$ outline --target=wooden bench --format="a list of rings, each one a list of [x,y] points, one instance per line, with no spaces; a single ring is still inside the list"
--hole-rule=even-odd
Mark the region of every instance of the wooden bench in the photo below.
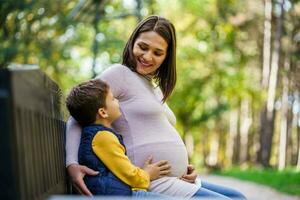
[[[38,68],[30,66],[30,67],[15,68],[15,67],[0,70],[0,130],[1,134],[0,143],[0,199],[10,200],[11,199],[23,200],[27,199],[32,200],[45,199],[49,196],[55,194],[65,194],[69,192],[69,187],[67,183],[65,164],[65,153],[64,149],[65,137],[65,125],[61,110],[62,106],[61,97],[61,91],[55,82],[54,82]]]
[[[61,91],[55,82],[36,67],[29,66],[23,67],[19,68],[13,67],[6,69],[0,69],[0,155],[0,199],[7,200],[72,200],[70,199],[85,200],[90,198],[77,195],[70,195],[72,190],[71,185],[67,179],[65,164],[65,124],[61,110],[64,105],[61,96]],[[132,197],[97,196],[92,199],[107,200],[128,200]],[[173,199],[180,200],[180,198],[171,198]]]

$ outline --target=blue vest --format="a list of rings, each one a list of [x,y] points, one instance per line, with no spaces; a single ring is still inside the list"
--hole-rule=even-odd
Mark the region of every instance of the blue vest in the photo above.
[[[121,135],[115,133],[112,129],[105,127],[101,125],[92,124],[83,128],[82,133],[80,145],[78,155],[78,160],[80,165],[84,165],[94,170],[99,171],[99,174],[96,176],[92,176],[86,175],[84,178],[85,183],[91,192],[95,195],[115,195],[130,196],[132,193],[131,187],[124,183],[112,173],[96,155],[92,149],[92,141],[94,137],[98,131],[108,131],[117,136],[120,143],[125,147],[123,140]]]

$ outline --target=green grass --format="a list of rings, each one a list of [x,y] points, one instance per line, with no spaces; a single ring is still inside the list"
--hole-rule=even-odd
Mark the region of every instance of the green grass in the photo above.
[[[292,195],[296,195],[300,196],[300,173],[295,171],[295,170],[290,169],[290,170],[279,171],[270,169],[251,169],[243,170],[235,168],[232,169],[223,171],[213,172],[216,174],[225,176],[229,176],[244,180],[246,180],[258,183],[269,186],[281,192],[287,193]]]

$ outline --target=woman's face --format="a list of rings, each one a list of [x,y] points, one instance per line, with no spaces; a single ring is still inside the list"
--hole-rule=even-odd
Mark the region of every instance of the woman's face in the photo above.
[[[136,64],[136,70],[139,74],[144,75],[154,75],[156,71],[161,65],[166,57],[167,53],[168,44],[167,43],[160,35],[153,31],[148,31],[150,32],[144,32],[140,34],[137,38],[134,43],[133,50],[133,54],[135,58]]]

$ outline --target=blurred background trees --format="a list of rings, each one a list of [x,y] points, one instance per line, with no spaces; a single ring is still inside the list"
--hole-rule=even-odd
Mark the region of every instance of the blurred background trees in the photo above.
[[[257,165],[282,169],[289,167],[300,169],[300,93],[300,0],[263,0],[259,1],[243,0],[176,0],[168,1],[148,0],[56,0],[46,1],[18,0],[10,1],[2,0],[0,6],[0,67],[4,68],[13,63],[37,65],[58,83],[65,93],[75,84],[92,77],[101,72],[111,64],[121,62],[123,47],[137,23],[143,18],[152,14],[164,16],[174,23],[177,31],[178,49],[177,53],[178,79],[176,90],[168,103],[177,116],[177,127],[186,143],[190,158],[195,165],[216,168],[225,168],[233,165],[248,166]]]

